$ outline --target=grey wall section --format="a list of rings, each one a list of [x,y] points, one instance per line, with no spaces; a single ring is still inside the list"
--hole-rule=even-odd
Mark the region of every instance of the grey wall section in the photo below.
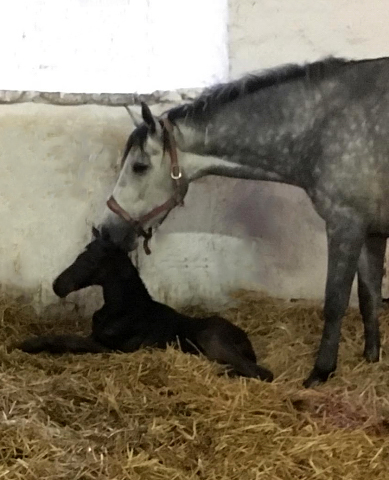
[[[118,161],[129,131],[132,127],[128,114],[121,108],[88,105],[73,107],[24,103],[0,106],[0,137],[2,174],[0,178],[0,206],[3,228],[0,235],[0,276],[3,289],[30,292],[35,304],[42,307],[57,301],[51,291],[51,281],[77,254],[89,240],[91,224],[98,222],[106,199],[114,183],[118,170]],[[303,193],[260,182],[247,182],[211,177],[197,182],[191,186],[184,208],[175,210],[151,242],[153,254],[147,258],[140,250],[138,261],[147,285],[156,297],[173,304],[203,301],[213,305],[225,302],[229,291],[238,288],[258,288],[283,296],[313,296],[321,292],[323,279],[320,273],[323,267],[318,268],[317,257],[322,248],[322,224],[305,200]],[[70,301],[83,302],[84,293],[73,294]],[[152,108],[157,113],[166,108],[165,104]],[[307,255],[307,243],[311,247]]]
[[[24,103],[25,104],[0,106],[0,162],[1,166],[0,187],[0,208],[3,227],[0,234],[0,279],[3,290],[28,293],[36,306],[44,306],[56,300],[51,292],[51,282],[55,276],[89,240],[90,224],[102,208],[105,199],[116,178],[118,156],[130,126],[125,110],[98,106],[78,107],[62,107]]]
[[[32,92],[5,92],[2,101],[22,103],[0,105],[0,208],[2,224],[0,235],[0,281],[2,290],[29,296],[38,310],[60,305],[51,290],[51,281],[77,254],[89,240],[91,224],[98,221],[105,201],[115,181],[120,155],[132,124],[124,108],[113,106],[140,100],[134,97],[72,96],[59,94],[43,95]],[[295,188],[274,184],[209,177],[191,185],[184,209],[176,209],[161,227],[151,242],[153,254],[147,258],[140,249],[137,260],[144,280],[154,296],[173,305],[200,302],[214,306],[227,302],[229,292],[238,288],[255,288],[282,297],[323,298],[326,269],[326,247],[324,225],[303,192]],[[383,1],[363,2],[294,0],[289,2],[273,1],[230,0],[230,51],[232,76],[285,62],[312,60],[329,53],[355,57],[388,55],[387,33],[380,28],[387,9]],[[156,114],[184,100],[185,92],[156,93],[147,98]],[[77,305],[88,310],[102,300],[97,288],[70,295],[65,305],[70,309]]]
[[[389,12],[387,0],[287,0],[229,0],[230,25],[229,29],[230,73],[234,77],[250,70],[262,69],[289,62],[303,62],[325,56],[332,55],[356,58],[363,58],[385,56],[389,54],[388,45],[389,36],[388,31]]]

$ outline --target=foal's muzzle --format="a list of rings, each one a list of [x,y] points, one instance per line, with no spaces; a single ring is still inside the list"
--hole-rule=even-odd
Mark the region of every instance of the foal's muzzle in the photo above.
[[[53,290],[56,295],[60,298],[65,298],[70,292],[74,291],[74,287],[67,282],[62,279],[61,275],[55,279],[52,285]]]

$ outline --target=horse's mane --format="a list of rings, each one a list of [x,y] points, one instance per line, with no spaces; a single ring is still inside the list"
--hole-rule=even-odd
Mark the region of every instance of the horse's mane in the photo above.
[[[366,62],[370,60],[347,60],[342,58],[328,57],[320,60],[302,65],[294,64],[288,64],[258,73],[252,73],[230,82],[218,84],[204,90],[202,94],[190,103],[184,104],[170,109],[164,113],[172,123],[183,118],[189,118],[194,121],[209,117],[221,107],[243,96],[247,96],[260,90],[280,84],[302,79],[312,82],[319,81],[332,75],[344,67],[357,63]],[[134,130],[128,139],[122,159],[122,165],[132,146],[137,145],[142,148],[149,134],[147,126],[143,124]]]
[[[289,64],[262,72],[249,74],[237,80],[216,85],[207,89],[196,99],[191,103],[185,104],[171,109],[167,112],[169,120],[173,122],[181,118],[188,117],[195,119],[200,116],[208,116],[215,112],[218,108],[235,100],[239,97],[249,95],[259,90],[279,84],[293,81],[299,79],[305,78],[311,81],[320,80],[333,73],[344,66],[356,62],[338,58],[329,57],[321,60],[303,65]]]

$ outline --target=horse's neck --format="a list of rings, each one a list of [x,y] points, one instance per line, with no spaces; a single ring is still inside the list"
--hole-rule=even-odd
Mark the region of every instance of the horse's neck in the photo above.
[[[254,93],[251,98],[252,105],[248,104],[248,99],[243,98],[228,106],[223,107],[223,115],[217,112],[203,119],[198,117],[193,120],[177,119],[174,132],[185,172],[191,181],[209,174],[229,177],[280,182],[304,187],[309,179],[305,178],[307,171],[306,163],[312,159],[311,151],[307,151],[307,142],[303,141],[310,127],[314,113],[314,101],[309,108],[306,106],[307,100],[299,89],[292,95],[286,95],[284,100],[281,92],[271,93],[266,97],[263,92]],[[305,97],[312,97],[311,93],[307,92]]]

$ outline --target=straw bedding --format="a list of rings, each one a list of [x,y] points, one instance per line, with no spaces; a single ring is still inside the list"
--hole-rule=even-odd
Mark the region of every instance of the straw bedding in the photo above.
[[[302,301],[294,303],[270,298],[253,292],[238,292],[237,305],[223,313],[228,318],[248,331],[261,361],[272,369],[276,376],[275,383],[267,384],[258,381],[227,377],[222,368],[201,358],[174,351],[140,351],[133,354],[111,354],[53,357],[46,355],[31,356],[18,351],[7,351],[6,344],[35,333],[87,331],[89,322],[73,315],[65,320],[58,318],[39,318],[28,305],[12,302],[6,297],[0,298],[0,361],[0,479],[132,480],[187,479],[221,480],[336,479],[348,480],[389,479],[389,363],[385,354],[385,346],[389,330],[389,310],[382,313],[383,360],[371,366],[362,360],[362,324],[357,311],[351,309],[345,320],[337,375],[325,385],[313,390],[304,390],[300,384],[312,365],[314,350],[319,342],[322,325],[320,305]],[[191,309],[190,313],[201,313],[200,309]]]

